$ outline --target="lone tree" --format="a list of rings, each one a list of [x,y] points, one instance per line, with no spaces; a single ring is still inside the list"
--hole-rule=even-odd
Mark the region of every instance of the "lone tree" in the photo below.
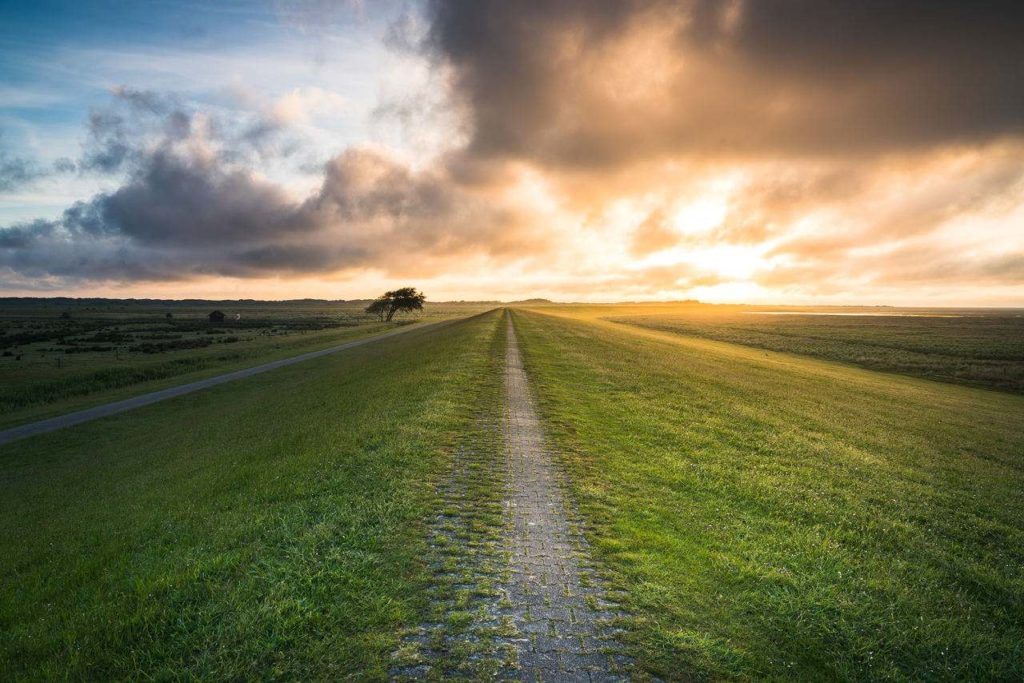
[[[413,287],[406,287],[387,292],[382,296],[373,301],[365,310],[368,313],[376,315],[379,320],[390,322],[397,312],[407,312],[417,310],[422,310],[424,302],[426,298],[424,294],[419,292]]]

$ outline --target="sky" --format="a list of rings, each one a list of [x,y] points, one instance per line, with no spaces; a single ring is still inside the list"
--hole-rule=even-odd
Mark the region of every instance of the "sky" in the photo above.
[[[1024,306],[1024,4],[1004,1],[885,0],[289,0],[0,2],[0,295],[166,298],[367,298],[395,286],[416,285],[433,300],[550,298],[567,301],[699,300],[750,303]]]

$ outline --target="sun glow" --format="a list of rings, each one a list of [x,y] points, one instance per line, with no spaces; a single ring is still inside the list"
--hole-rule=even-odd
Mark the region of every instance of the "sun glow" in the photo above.
[[[689,258],[690,263],[728,279],[737,280],[747,280],[765,266],[762,249],[756,247],[725,245],[712,247],[700,249],[690,253]]]
[[[728,204],[724,197],[705,197],[691,203],[680,206],[672,213],[671,224],[681,235],[698,235],[705,234],[717,227],[724,221],[728,211]]]
[[[748,280],[759,271],[766,269],[768,265],[762,248],[736,245],[719,245],[708,247],[676,247],[657,252],[633,264],[633,269],[643,269],[676,266],[685,266],[690,271],[704,275],[714,275],[727,280]]]

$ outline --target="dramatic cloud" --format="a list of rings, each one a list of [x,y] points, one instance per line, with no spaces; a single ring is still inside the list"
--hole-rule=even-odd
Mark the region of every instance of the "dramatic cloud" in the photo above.
[[[500,183],[504,169],[523,164],[538,170],[563,204],[585,215],[591,238],[631,255],[630,273],[645,272],[648,297],[706,284],[709,295],[848,295],[855,298],[912,282],[958,287],[972,278],[1024,285],[1012,254],[1024,248],[1012,225],[1024,200],[1024,83],[1016,67],[1024,58],[1024,9],[1016,2],[888,2],[868,0],[677,0],[502,2],[498,0],[435,0],[424,48],[449,71],[453,100],[462,113],[467,144],[451,156],[449,166],[467,182]]]
[[[1024,82],[1017,67],[1024,58],[1024,7],[1015,2],[836,0],[636,0],[626,2],[461,0],[433,1],[429,46],[452,70],[458,100],[467,113],[472,136],[469,151],[479,156],[522,158],[553,165],[598,166],[690,153],[719,156],[851,154],[988,140],[1024,132]]]
[[[206,278],[336,278],[371,270],[384,276],[426,278],[472,289],[479,296],[535,294],[579,298],[688,298],[778,300],[912,301],[926,294],[934,300],[1020,302],[1024,287],[1024,83],[1017,66],[1024,62],[1024,7],[1001,0],[973,3],[937,0],[425,0],[422,5],[366,6],[358,12],[391,12],[377,39],[391,48],[415,87],[379,88],[368,129],[397,127],[373,143],[344,136],[305,137],[316,121],[350,111],[351,94],[305,82],[267,93],[250,83],[224,83],[224,94],[204,101],[122,86],[109,106],[91,111],[82,157],[62,168],[117,183],[52,220],[20,221],[0,231],[0,282],[200,281]],[[0,157],[0,191],[33,182],[43,170],[19,157]],[[332,23],[333,4],[299,3],[285,13],[305,31]],[[318,69],[345,69],[325,61]]]
[[[172,100],[149,93],[118,90],[118,107],[94,113],[90,120],[91,137],[82,165],[108,172],[124,170],[128,176],[119,188],[68,208],[60,219],[17,225],[0,232],[0,265],[30,277],[166,280],[211,275],[246,277],[287,273],[326,273],[353,267],[401,268],[430,256],[453,258],[471,251],[500,251],[513,232],[527,233],[512,210],[462,191],[433,170],[414,172],[377,150],[351,148],[332,159],[324,169],[321,187],[303,201],[294,200],[284,189],[238,164],[240,141],[204,116],[180,109]]]

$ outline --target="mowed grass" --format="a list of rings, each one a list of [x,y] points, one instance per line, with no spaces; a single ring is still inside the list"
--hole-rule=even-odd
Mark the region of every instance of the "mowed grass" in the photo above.
[[[62,305],[63,300],[0,300],[0,428],[28,422],[332,346],[408,324],[464,317],[489,310],[487,305],[428,303],[423,312],[386,324],[363,312],[363,304],[352,302],[131,302],[93,299],[76,305]],[[211,324],[205,316],[214,309],[223,309],[229,317],[224,323]],[[62,311],[72,315],[67,321],[59,317]]]
[[[719,312],[713,307],[691,306],[672,314],[633,316],[609,319],[643,327],[850,363],[869,368],[997,389],[1024,394],[1024,314],[1019,311],[952,311],[927,314],[873,315],[828,315],[791,312],[779,315],[750,310]]]
[[[113,417],[0,448],[0,578],[0,672],[5,680],[53,678],[90,679],[384,679],[400,625],[418,622],[426,612],[425,522],[437,505],[431,484],[450,463],[448,446],[463,432],[483,401],[495,400],[497,312],[418,331]]]
[[[76,357],[58,367],[50,361],[17,367],[14,361],[0,362],[0,379],[4,380],[0,395],[0,428],[6,428],[190,382],[340,344],[387,331],[391,327],[381,324],[367,324],[362,326],[325,331],[284,340],[260,339],[250,343],[201,349],[187,349],[157,356],[125,357],[120,361],[105,353],[102,358]]]
[[[666,679],[871,680],[1023,680],[1024,669],[1024,397],[944,384],[605,322],[518,311],[514,318],[543,417],[571,475],[571,496],[589,521],[594,551],[616,584],[626,589],[637,621],[628,636],[643,668]]]

